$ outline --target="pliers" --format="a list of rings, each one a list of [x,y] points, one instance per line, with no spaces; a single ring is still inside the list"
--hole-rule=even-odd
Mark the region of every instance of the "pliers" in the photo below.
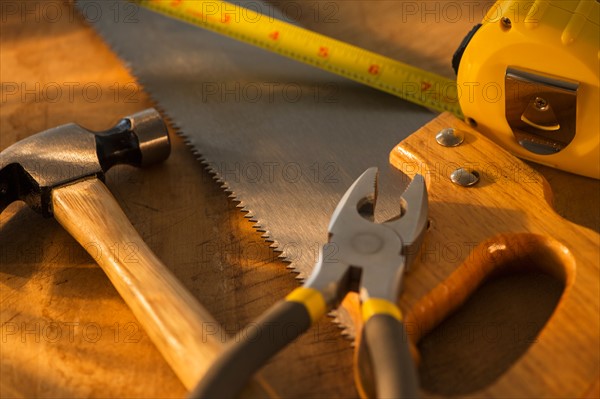
[[[418,383],[400,310],[396,304],[401,290],[404,271],[415,256],[427,227],[428,207],[427,190],[422,176],[417,175],[403,194],[401,202],[402,211],[399,217],[380,224],[374,223],[374,213],[377,191],[377,167],[365,171],[346,192],[334,212],[329,227],[329,241],[323,247],[314,271],[306,283],[275,305],[254,323],[239,333],[192,393],[191,398],[236,398],[253,374],[281,349],[307,330],[323,316],[338,306],[349,291],[359,293],[363,321],[362,340],[374,375],[376,395],[381,398],[412,398],[418,396]]]

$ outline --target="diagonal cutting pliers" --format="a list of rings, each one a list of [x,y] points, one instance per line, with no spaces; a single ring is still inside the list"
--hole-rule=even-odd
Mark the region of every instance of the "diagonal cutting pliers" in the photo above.
[[[241,392],[250,378],[273,356],[331,310],[337,307],[350,291],[359,293],[363,321],[362,342],[374,374],[376,395],[381,398],[412,398],[418,396],[418,383],[400,310],[396,304],[401,290],[404,271],[416,254],[427,226],[428,204],[426,187],[422,176],[417,175],[402,196],[402,211],[399,217],[381,224],[373,223],[377,191],[377,167],[365,171],[346,192],[334,212],[329,227],[329,239],[321,252],[314,271],[306,283],[275,305],[260,318],[239,333],[192,393],[191,398],[234,398]]]

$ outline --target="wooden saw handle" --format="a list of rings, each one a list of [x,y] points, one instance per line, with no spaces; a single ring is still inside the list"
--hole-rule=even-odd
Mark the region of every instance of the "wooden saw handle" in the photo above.
[[[131,224],[111,193],[102,182],[95,178],[56,189],[52,193],[52,204],[55,218],[86,250],[102,268],[161,353],[188,390],[192,389],[202,377],[222,350],[227,337],[213,318],[151,251]],[[247,396],[266,396],[255,383],[247,392]]]
[[[459,333],[468,334],[468,323],[475,322],[481,326],[489,322],[516,327],[528,322],[540,327],[533,337],[514,336],[514,331],[498,330],[506,339],[493,340],[489,352],[474,339],[460,341],[447,334],[439,344],[454,349],[428,355],[430,363],[420,362],[421,376],[427,376],[428,382],[422,381],[421,396],[425,398],[453,397],[488,398],[529,397],[598,397],[600,354],[597,349],[600,332],[600,269],[600,236],[595,232],[565,220],[552,209],[552,192],[547,182],[539,173],[458,119],[447,113],[439,116],[396,146],[390,154],[390,163],[413,179],[415,174],[424,175],[428,188],[430,225],[414,264],[405,276],[400,304],[416,362],[422,357],[416,346],[428,333],[449,334],[442,324],[458,314],[463,306],[473,311],[469,304],[486,283],[505,277],[535,273],[535,279],[527,282],[536,286],[543,274],[563,288],[560,292],[545,291],[520,284],[503,286],[477,305],[490,315],[490,319],[478,312],[475,319],[460,318],[454,325]],[[359,340],[355,372],[362,397],[375,397],[375,389],[370,365]],[[462,187],[451,182],[450,175],[459,166],[478,171],[480,181],[471,187]],[[457,147],[445,147],[436,143],[436,135],[444,128],[460,129],[464,134],[464,142]],[[511,320],[498,315],[498,309],[521,306],[523,319]],[[541,309],[537,305],[553,295],[553,308],[543,320],[532,316]],[[536,296],[526,296],[531,302],[511,302],[511,298],[530,288]],[[466,365],[456,358],[459,350],[474,358]],[[355,310],[354,322],[361,328],[359,313]],[[517,315],[509,311],[505,315]]]
[[[600,358],[597,348],[600,329],[600,281],[599,277],[600,237],[596,232],[574,224],[560,217],[551,207],[552,193],[548,184],[540,174],[455,117],[447,113],[441,115],[403,141],[391,152],[390,163],[411,177],[418,173],[426,177],[429,195],[430,225],[419,256],[405,280],[401,306],[406,312],[405,323],[413,327],[411,341],[416,342],[464,304],[478,287],[498,274],[525,272],[536,269],[560,281],[564,289],[554,310],[534,342],[495,379],[469,395],[492,398],[525,396],[550,397],[585,397],[598,382],[598,366]],[[472,187],[461,187],[450,181],[449,174],[458,167],[466,167],[479,172],[480,181]],[[445,127],[464,131],[465,141],[457,147],[443,147],[436,142],[436,134]],[[449,254],[442,251],[451,247],[457,250]],[[481,359],[483,368],[488,359]]]

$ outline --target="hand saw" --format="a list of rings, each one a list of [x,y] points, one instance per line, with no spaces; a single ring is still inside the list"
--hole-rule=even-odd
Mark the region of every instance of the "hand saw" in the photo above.
[[[277,167],[282,166],[282,170],[283,180],[287,183],[298,183],[298,181],[306,177],[306,173],[303,173],[303,167],[305,168],[308,164],[303,164],[299,162],[292,161],[292,163],[280,163],[278,159],[274,161],[268,161],[262,165],[255,159],[250,158],[249,163],[240,163],[236,161],[243,158],[238,157],[235,162],[224,162],[216,163],[211,160],[220,158],[212,158],[206,155],[204,149],[201,154],[208,159],[209,167],[217,172],[217,176],[226,182],[227,187],[237,194],[243,193],[243,189],[236,189],[234,185],[243,186],[243,180],[246,180],[246,186],[252,185],[258,187],[261,179],[265,179],[271,183],[277,181]],[[220,102],[227,102],[227,97],[233,95],[234,97],[234,102],[253,102],[253,100],[260,100],[257,96],[250,99],[246,90],[250,88],[256,89],[257,86],[254,81],[240,87],[240,82],[235,82],[234,86],[228,87],[221,82],[220,86],[211,81],[208,82],[204,81],[200,90],[203,101],[207,102],[208,97],[216,95]],[[305,251],[302,249],[310,246],[310,242],[307,244],[306,240],[289,242],[285,237],[274,232],[278,230],[278,226],[261,217],[261,211],[252,212],[260,218],[255,221],[263,222],[259,228],[272,226],[269,231],[265,231],[265,235],[272,237],[269,233],[272,232],[277,241],[275,245],[284,252],[288,260],[294,261],[300,259]],[[324,157],[314,158],[308,167],[315,175],[313,180],[318,184],[320,176],[319,177],[320,166],[318,160]],[[334,136],[328,136],[323,138],[321,143],[311,138],[311,143],[316,143],[316,147],[323,147],[325,148],[333,142],[330,139]],[[327,162],[326,165],[330,173],[335,173],[339,164],[335,162]],[[327,180],[320,183],[338,183],[340,180],[335,177]],[[245,209],[251,212],[260,208],[254,204]],[[268,211],[262,214],[264,215],[268,214],[269,218],[273,218],[273,214],[267,206]],[[302,273],[302,261],[294,263]],[[342,162],[342,172],[350,170]],[[273,102],[273,91],[270,89],[269,99]],[[355,137],[347,136],[349,142],[356,141]],[[355,159],[365,155],[362,150],[360,154],[356,154]],[[290,256],[291,249],[296,251],[295,256]],[[286,139],[285,146],[294,141]],[[164,103],[162,93],[158,101]],[[240,93],[245,97],[243,101],[240,101]],[[134,65],[134,73],[139,74]],[[272,136],[267,139],[272,141],[275,136]],[[295,203],[293,209],[299,209]],[[296,102],[292,101],[287,97],[288,102]],[[282,237],[284,240],[279,240],[278,237]],[[350,155],[347,159],[353,159]],[[156,2],[157,6],[162,3]],[[284,207],[279,206],[279,210]],[[316,248],[316,244],[311,245]],[[231,178],[226,176],[230,174]],[[280,82],[276,82],[278,86]],[[150,3],[151,6],[155,3]],[[114,3],[111,7],[114,8]],[[179,43],[179,40],[174,41]],[[333,148],[334,152],[337,149]],[[285,92],[282,96],[284,98]],[[231,180],[237,180],[234,182]],[[390,209],[388,206],[386,209]],[[304,157],[302,160],[305,161]]]
[[[133,74],[180,131],[206,167],[239,204],[263,235],[290,265],[300,278],[308,277],[318,256],[318,249],[327,233],[328,220],[341,196],[358,175],[368,167],[379,166],[382,189],[378,205],[378,218],[385,219],[398,213],[400,196],[409,180],[389,165],[388,156],[390,148],[435,116],[430,111],[388,95],[299,63],[165,17],[141,8],[134,14],[138,22],[130,23],[123,17],[115,19],[115,5],[119,5],[121,17],[129,14],[134,6],[127,2],[111,2],[79,1],[78,5],[83,14],[130,67]],[[351,338],[354,334],[352,319],[342,310],[336,316]]]

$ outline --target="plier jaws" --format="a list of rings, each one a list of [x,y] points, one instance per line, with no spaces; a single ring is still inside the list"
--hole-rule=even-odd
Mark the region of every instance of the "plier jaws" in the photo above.
[[[427,189],[422,175],[416,175],[408,187],[404,192],[400,201],[401,208],[397,217],[380,224],[373,223],[377,199],[377,178],[378,172],[377,168],[373,167],[366,170],[351,186],[340,201],[333,214],[329,227],[329,235],[346,233],[348,228],[356,232],[361,228],[380,229],[386,228],[391,230],[403,240],[402,249],[406,250],[405,246],[419,245],[427,225],[428,205]]]
[[[428,202],[426,186],[422,175],[417,175],[403,194],[401,199],[397,217],[380,224],[374,223],[377,198],[377,168],[368,168],[351,186],[340,201],[333,214],[329,227],[329,241],[323,251],[335,255],[327,259],[320,258],[312,279],[307,282],[308,287],[322,279],[331,281],[333,277],[324,270],[330,267],[340,273],[338,269],[349,268],[359,269],[350,273],[348,290],[360,292],[362,301],[374,297],[396,301],[400,293],[403,273],[411,263],[420,245],[427,226]],[[352,276],[359,277],[361,281],[355,281]],[[344,266],[333,266],[337,262]],[[320,277],[321,272],[326,275]]]
[[[402,196],[398,217],[380,224],[373,222],[377,196],[377,168],[369,168],[349,188],[334,211],[328,230],[329,238],[322,250],[312,275],[302,287],[298,288],[264,314],[250,329],[242,331],[206,375],[192,394],[192,398],[236,397],[253,374],[275,354],[339,304],[351,290],[359,293],[364,324],[360,349],[368,354],[369,365],[374,375],[376,395],[381,398],[418,398],[418,382],[397,300],[401,291],[403,273],[414,257],[427,227],[427,190],[422,176],[417,175]],[[363,381],[357,381],[360,387]]]

